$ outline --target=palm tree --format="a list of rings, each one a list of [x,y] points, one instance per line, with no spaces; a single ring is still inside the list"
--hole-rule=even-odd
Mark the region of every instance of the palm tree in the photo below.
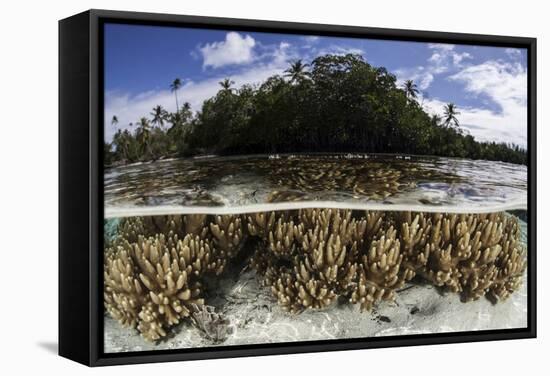
[[[284,71],[286,77],[290,77],[290,81],[293,82],[298,82],[308,77],[309,77],[310,73],[305,70],[308,65],[301,62],[303,61],[299,59],[291,63],[290,67]]]
[[[225,78],[224,80],[219,82],[220,85],[224,91],[231,91],[231,87],[235,82],[229,79],[230,78]]]
[[[431,124],[434,126],[439,126],[441,124],[442,118],[441,116],[437,114],[433,114],[431,117]]]
[[[120,129],[114,134],[113,138],[113,142],[112,142],[115,146],[117,153],[121,155],[124,159],[126,157],[127,153],[125,149],[125,144],[124,144],[122,131]]]
[[[177,93],[178,89],[182,86],[182,82],[180,78],[176,78],[172,83],[170,86],[171,91],[175,93],[176,105],[176,112],[180,111],[179,110],[178,99]]]
[[[119,129],[114,135],[112,144],[115,145],[116,151],[120,158],[127,161],[131,159],[130,152],[130,142],[131,136],[127,129],[123,131]]]
[[[185,102],[182,106],[181,112],[184,113],[182,112],[187,112],[191,110],[191,106],[189,102]]]
[[[191,106],[189,102],[184,102],[179,112],[179,113],[182,123],[184,123],[186,122],[191,118],[192,114],[191,110]]]
[[[159,125],[161,127],[165,126],[164,125],[164,121],[166,120],[167,116],[167,112],[162,106],[159,105],[155,106],[150,114],[152,116],[152,120],[151,123],[155,125]]]
[[[446,127],[448,127],[452,124],[455,127],[459,127],[459,122],[456,116],[460,114],[461,113],[457,111],[457,106],[453,103],[448,103],[444,108],[444,115],[445,119],[444,123]]]
[[[173,125],[167,130],[167,134],[172,135],[176,131],[180,131],[187,122],[191,117],[191,107],[189,102],[184,102],[179,112],[170,114],[166,116],[165,120]]]
[[[137,124],[138,128],[137,129],[137,135],[136,137],[139,142],[140,143],[142,148],[142,152],[147,152],[149,148],[150,130],[150,123],[148,119],[144,117],[142,117]]]
[[[116,128],[116,126],[119,122],[118,117],[115,115],[114,114],[111,120],[111,125],[115,126]]]
[[[416,84],[411,80],[406,80],[403,85],[403,90],[404,90],[407,97],[407,98],[412,99],[416,99],[418,95],[419,91]]]

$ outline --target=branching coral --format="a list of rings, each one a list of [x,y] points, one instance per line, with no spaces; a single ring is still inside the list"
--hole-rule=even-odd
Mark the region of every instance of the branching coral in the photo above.
[[[295,226],[293,218],[284,223],[281,217],[264,236],[264,241],[273,258],[269,259],[264,250],[258,250],[252,261],[252,265],[265,275],[264,282],[269,285],[283,308],[292,312],[298,312],[306,308],[322,308],[331,304],[337,296],[347,291],[356,275],[357,265],[351,261],[356,250],[358,240],[362,238],[367,226],[366,220],[357,221],[351,218],[351,211],[343,211],[335,209],[318,210],[314,209],[304,209],[297,212],[296,219],[300,224]]]
[[[136,242],[140,235],[147,237],[162,233],[166,236],[170,236],[175,234],[182,238],[189,234],[200,234],[205,235],[204,227],[205,225],[206,215],[200,214],[194,214],[185,216],[179,215],[153,216],[143,217],[131,217],[121,219],[118,227],[119,239],[123,239],[131,243]]]
[[[116,251],[110,251],[106,260],[104,277],[105,283],[105,306],[112,316],[126,326],[137,326],[145,339],[154,340],[166,335],[166,329],[170,326],[177,324],[182,317],[190,316],[190,304],[202,304],[200,284],[192,275],[199,275],[203,270],[202,265],[208,265],[209,251],[208,245],[188,235],[184,240],[177,240],[177,236],[167,239],[161,234],[147,239],[140,236],[137,242],[131,244],[127,242]]]
[[[315,275],[319,279],[328,283],[332,289],[339,293],[346,290],[354,277],[356,272],[356,264],[352,262],[357,249],[357,241],[362,238],[366,228],[366,223],[364,219],[357,221],[351,218],[351,211],[345,210],[325,209],[327,210],[304,210],[299,213],[299,217],[303,220],[302,235],[297,238],[303,238],[301,246],[303,251],[298,257],[300,270],[300,274],[304,274],[304,270]]]
[[[184,227],[186,234],[203,234],[204,237],[206,215],[202,214],[191,214],[183,216]]]
[[[240,216],[235,216],[231,215],[223,216],[215,216],[214,221],[210,223],[210,229],[213,236],[213,240],[217,248],[223,252],[223,255],[233,257],[239,249],[242,243],[243,237],[242,225]]]
[[[122,221],[119,226],[121,235],[113,248],[106,249],[104,259],[104,300],[106,310],[124,326],[137,327],[146,340],[156,340],[166,335],[166,329],[179,323],[181,319],[189,316],[194,306],[201,306],[203,302],[200,279],[206,273],[220,274],[224,269],[230,254],[234,251],[235,237],[241,236],[242,232],[233,219],[215,219],[215,232],[210,236],[207,227],[203,227],[205,216],[174,216],[143,220],[139,218]],[[147,234],[158,231],[154,236],[139,235],[138,231]],[[177,234],[187,234],[182,238]]]
[[[401,248],[401,252],[404,256],[404,261],[403,266],[407,271],[406,279],[411,279],[416,275],[417,271],[421,270],[426,266],[430,251],[430,247],[428,240],[432,230],[431,218],[429,214],[419,213],[415,213],[407,212],[396,215],[396,222],[401,231],[399,231],[399,237]],[[435,227],[433,233],[439,233],[439,228]]]
[[[279,186],[290,188],[290,199],[304,199],[299,195],[305,195],[312,192],[337,190],[344,191],[357,195],[372,198],[386,198],[396,193],[410,188],[413,184],[409,175],[413,173],[405,168],[395,169],[374,160],[368,162],[356,160],[349,160],[345,165],[336,159],[316,159],[314,164],[308,164],[306,160],[298,160],[290,159],[273,160],[269,161],[270,167],[270,179]],[[284,192],[277,192],[274,198],[279,198]],[[279,201],[273,198],[270,202]]]
[[[522,274],[525,268],[525,252],[523,246],[519,240],[519,226],[516,218],[503,213],[471,215],[465,214],[433,214],[431,220],[434,226],[429,241],[429,255],[427,264],[421,273],[424,277],[438,286],[444,286],[455,292],[460,292],[463,300],[475,300],[489,293],[498,298],[504,299],[509,295],[508,291],[517,289]],[[511,288],[501,288],[506,285]]]
[[[444,286],[454,292],[458,292],[462,291],[460,280],[461,273],[460,269],[461,265],[471,257],[472,253],[482,246],[480,236],[480,234],[472,238],[471,237],[476,230],[477,220],[476,216],[472,216],[453,214],[446,215],[436,214],[432,216],[433,225],[435,229],[431,235],[429,243],[429,254],[428,261],[422,275],[437,286]],[[487,239],[484,238],[486,246],[492,246],[487,243]]]
[[[396,231],[391,227],[380,238],[372,241],[368,250],[362,255],[359,270],[359,279],[351,296],[350,301],[353,303],[360,303],[362,310],[370,311],[374,304],[381,300],[391,300],[394,298],[396,289],[402,287],[405,281],[410,278],[410,270],[402,267],[403,256],[400,252],[400,243],[396,236]]]
[[[462,264],[460,270],[461,275],[460,282],[462,289],[463,300],[473,300],[488,294],[495,300],[504,300],[521,285],[521,278],[526,267],[526,261],[525,250],[520,241],[520,229],[516,218],[500,213],[481,217],[475,233],[470,256],[467,261]]]
[[[264,237],[266,233],[270,230],[276,221],[275,212],[262,212],[258,213],[254,213],[246,216],[248,233],[252,236]]]
[[[265,213],[247,216],[249,233],[263,238],[264,244],[258,248],[251,261],[252,266],[264,277],[264,283],[270,287],[282,307],[295,313],[307,308],[322,308],[328,306],[339,296],[345,296],[353,303],[360,303],[362,310],[370,310],[378,301],[394,299],[395,291],[418,274],[433,284],[461,294],[464,301],[490,295],[495,299],[504,299],[519,287],[525,267],[525,252],[519,238],[519,227],[516,218],[503,213],[491,214],[451,214],[398,212],[392,213],[366,212],[364,216],[358,216],[348,210],[330,209],[305,209],[293,214]]]
[[[302,311],[307,308],[322,308],[331,304],[337,296],[326,281],[313,279],[311,275],[304,276],[282,271],[284,272],[279,272],[279,277],[271,286],[272,291],[277,298],[280,305],[283,309],[293,313],[297,313]],[[304,273],[308,272],[301,269]]]
[[[254,254],[249,261],[284,310],[295,313],[308,309],[321,309],[329,306],[341,297],[369,312],[379,301],[394,299],[397,290],[417,275],[435,285],[460,294],[463,301],[474,300],[486,296],[495,302],[506,298],[520,286],[526,266],[526,250],[520,239],[520,230],[517,218],[505,213],[481,214],[456,214],[370,211],[363,213],[340,209],[304,209],[295,211],[266,212],[243,215],[208,216],[204,215],[166,216],[123,219],[118,225],[118,236],[104,252],[104,298],[106,310],[124,326],[137,328],[146,340],[156,340],[165,336],[168,329],[188,317],[214,342],[226,338],[229,322],[204,305],[206,295],[202,284],[205,274],[219,275],[225,270],[228,260],[236,255],[247,238],[256,239]],[[226,328],[215,329],[218,324]]]

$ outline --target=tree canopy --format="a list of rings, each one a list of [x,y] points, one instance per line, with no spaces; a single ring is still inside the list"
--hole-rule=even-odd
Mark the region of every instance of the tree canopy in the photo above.
[[[395,76],[382,67],[373,67],[358,54],[319,56],[307,65],[300,60],[294,61],[282,75],[275,75],[256,85],[244,85],[237,89],[232,88],[233,82],[228,78],[221,82],[218,93],[204,102],[201,109],[192,115],[189,105],[185,104],[174,113],[168,113],[159,106],[153,109],[151,122],[144,126],[143,120],[138,121],[136,132],[118,131],[113,140],[113,146],[105,145],[107,163],[157,159],[166,156],[187,156],[201,154],[218,154],[222,155],[255,153],[342,152],[416,154],[494,160],[526,164],[526,151],[518,146],[501,143],[478,142],[461,128],[458,118],[460,114],[455,104],[450,103],[443,109],[444,117],[429,114],[417,100],[418,88],[411,80],[399,87]],[[162,126],[165,122],[171,125],[166,131]],[[148,144],[132,146],[132,142]]]

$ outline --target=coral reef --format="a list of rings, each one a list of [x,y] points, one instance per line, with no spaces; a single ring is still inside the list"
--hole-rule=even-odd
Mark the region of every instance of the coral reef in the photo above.
[[[137,328],[145,339],[154,341],[166,336],[171,327],[186,319],[197,327],[213,342],[222,342],[229,334],[230,323],[206,304],[208,297],[204,282],[205,276],[222,274],[229,261],[237,255],[245,242],[255,249],[248,263],[272,292],[279,305],[286,311],[298,313],[306,309],[321,309],[332,305],[338,300],[358,304],[362,310],[369,311],[381,300],[393,300],[397,290],[416,277],[448,291],[460,294],[462,301],[475,300],[485,296],[494,302],[505,299],[519,287],[526,267],[526,250],[520,239],[520,230],[517,218],[505,213],[477,214],[461,214],[406,212],[361,212],[342,209],[303,209],[297,210],[221,216],[185,215],[128,218],[120,220],[116,238],[107,244],[104,254],[104,303],[106,311],[124,326]]]
[[[139,236],[149,237],[158,234],[163,234],[166,236],[178,235],[178,237],[183,238],[188,234],[201,234],[204,227],[206,215],[198,214],[200,215],[189,215],[185,216],[177,215],[137,217],[125,218],[121,219],[118,228],[119,239],[134,243],[137,241]]]
[[[203,260],[209,256],[208,246],[201,241],[189,235],[182,241],[175,237],[166,239],[162,233],[155,237],[145,238],[140,235],[136,243],[125,243],[116,250],[109,250],[105,258],[105,270],[104,275],[105,287],[104,296],[106,310],[124,325],[133,327],[137,326],[145,339],[154,340],[166,335],[167,327],[177,324],[181,318],[190,315],[190,303],[202,304],[203,300],[199,297],[201,290],[200,283],[192,277],[201,273]]]
[[[309,156],[301,155],[299,159],[292,156],[259,161],[255,167],[265,172],[267,179],[277,186],[286,188],[289,192],[279,191],[273,192],[268,199],[268,202],[292,201],[300,200],[316,192],[337,191],[344,192],[360,197],[367,197],[373,199],[385,199],[394,195],[414,188],[421,177],[425,179],[429,177],[447,182],[460,181],[459,177],[452,174],[442,174],[433,170],[402,163],[397,160],[383,162],[374,158],[366,160],[362,158],[350,158],[342,157],[345,161],[332,155],[315,155]]]
[[[370,311],[375,303],[381,300],[390,300],[394,298],[395,290],[403,286],[405,280],[410,279],[410,270],[401,267],[403,256],[400,252],[400,243],[396,236],[396,231],[391,227],[379,238],[372,240],[368,250],[361,256],[359,272],[359,278],[351,295],[350,302],[355,303],[360,303],[362,310]]]
[[[333,303],[339,295],[369,311],[379,301],[393,299],[397,290],[417,275],[435,285],[460,294],[463,301],[474,300],[486,295],[493,300],[505,299],[518,288],[526,265],[526,252],[519,239],[520,235],[517,219],[504,213],[482,214],[453,214],[398,212],[367,212],[363,215],[340,209],[303,209],[296,213],[264,213],[247,216],[249,234],[263,238],[263,244],[258,247],[250,263],[264,278],[264,284],[270,287],[282,308],[294,313],[309,308],[323,308]]]
[[[119,225],[119,236],[104,254],[104,304],[107,312],[124,326],[136,327],[146,340],[156,340],[166,336],[168,328],[177,324],[203,304],[201,278],[205,274],[219,275],[224,269],[228,260],[236,249],[236,244],[240,243],[242,232],[240,218],[230,216],[216,219],[206,227],[206,216],[200,215],[186,216],[140,217],[124,219]]]
[[[243,236],[241,217],[232,215],[220,216],[218,214],[210,224],[209,228],[213,237],[213,241],[217,248],[222,251],[222,254],[231,257],[233,257],[239,249],[242,244]]]

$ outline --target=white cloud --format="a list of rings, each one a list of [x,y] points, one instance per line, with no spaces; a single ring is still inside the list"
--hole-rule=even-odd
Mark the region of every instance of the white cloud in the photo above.
[[[461,64],[464,59],[471,59],[472,57],[469,53],[465,52],[461,53],[454,53],[452,54],[453,64],[458,66],[459,65]]]
[[[317,43],[320,39],[320,37],[318,36],[305,36],[301,38],[307,43],[312,44]]]
[[[450,51],[454,50],[455,46],[454,44],[440,43],[428,43],[428,48],[431,49],[435,50],[444,51],[450,52]]]
[[[525,147],[527,143],[526,133],[527,129],[527,124],[526,111],[519,108],[511,109],[506,114],[493,111],[487,109],[468,107],[464,108],[459,106],[457,110],[461,113],[458,116],[461,127],[474,137],[477,141],[502,142],[511,143]],[[429,113],[443,115],[443,108],[446,103],[437,99],[427,99],[423,101],[424,107]]]
[[[424,91],[428,89],[434,80],[436,76],[447,72],[452,69],[454,70],[462,68],[464,59],[471,59],[472,57],[469,53],[465,52],[460,53],[455,50],[455,45],[449,44],[437,44],[431,43],[427,46],[433,52],[427,60],[427,64],[409,68],[404,68],[398,69],[394,72],[397,77],[397,83],[399,87],[407,80],[412,80],[417,84],[419,89]]]
[[[525,67],[516,62],[507,63],[495,60],[476,65],[467,65],[464,60],[472,57],[468,53],[457,53],[454,45],[433,44],[429,46],[432,53],[425,65],[395,71],[400,86],[406,79],[413,79],[422,91],[427,90],[439,74],[446,72],[449,80],[463,85],[466,92],[481,99],[489,99],[498,105],[499,109],[494,110],[478,107],[459,107],[461,126],[478,140],[486,141],[509,142],[523,146],[527,145],[527,73]],[[225,41],[209,44],[199,49],[204,59],[203,66],[218,67],[231,64],[242,64],[254,62],[254,64],[240,67],[238,72],[229,77],[235,82],[235,87],[239,87],[246,83],[258,83],[275,74],[281,74],[288,66],[289,61],[299,58],[310,59],[309,52],[305,56],[299,53],[298,47],[285,42],[272,45],[263,45],[247,35],[243,36],[236,33],[227,33]],[[117,129],[110,124],[110,120],[114,114],[120,119],[117,128],[128,128],[127,123],[136,121],[142,116],[147,116],[155,105],[161,105],[171,112],[175,110],[175,95],[168,90],[146,92],[132,96],[126,93],[114,92],[107,93],[105,109],[105,137],[109,141]],[[219,89],[218,82],[228,76],[221,73],[217,76],[198,82],[188,80],[178,93],[179,104],[188,101],[194,110],[200,109],[203,101],[216,94]],[[364,50],[339,46],[330,46],[325,49],[314,48],[314,56],[329,53],[335,54],[358,53],[364,56]],[[442,114],[445,100],[424,98],[420,100],[428,112]],[[236,55],[236,50],[248,51]],[[505,52],[514,55],[519,52]],[[230,53],[220,53],[223,49]]]
[[[278,47],[271,50],[267,55],[271,55],[271,60],[270,65],[280,66],[285,64],[289,61],[293,59],[297,56],[292,49],[290,44],[286,42],[281,42]]]
[[[105,120],[105,139],[110,141],[118,129],[131,129],[128,124],[137,121],[140,117],[145,116],[150,118],[149,114],[154,106],[161,105],[170,112],[174,112],[176,108],[174,93],[166,90],[150,91],[134,95],[118,92],[106,92],[104,116]],[[234,87],[238,88],[245,84],[259,83],[273,75],[282,73],[288,66],[288,61],[295,57],[292,50],[292,46],[285,42],[266,48],[267,53],[258,59],[266,60],[266,64],[258,62],[252,66],[243,67],[239,73],[229,76],[235,83]],[[178,101],[180,106],[185,102],[189,102],[194,111],[199,110],[205,100],[215,95],[220,89],[219,82],[228,76],[220,73],[221,75],[201,81],[187,81],[178,92]],[[115,127],[109,122],[115,114],[120,122]]]
[[[492,60],[476,65],[467,65],[464,61],[473,57],[467,52],[457,52],[453,44],[429,44],[428,48],[433,51],[425,66],[399,69],[396,73],[399,86],[407,79],[413,79],[421,90],[426,90],[434,80],[435,75],[449,74],[445,79],[464,85],[462,90],[481,100],[488,99],[498,106],[497,110],[479,107],[469,107],[459,108],[460,114],[459,119],[462,127],[478,140],[513,143],[523,146],[527,145],[527,73],[525,67],[517,62],[508,63],[498,60]],[[438,98],[430,99],[423,97],[421,101],[428,112],[443,115],[443,108],[446,103]],[[521,52],[516,49],[505,49],[506,54],[514,57],[521,56]]]
[[[225,41],[215,42],[199,47],[199,51],[201,52],[203,59],[203,67],[209,67],[218,68],[227,65],[233,65],[251,63],[254,59],[254,54],[253,49],[257,42],[249,35],[243,36],[236,32],[230,32],[226,34]]]
[[[419,66],[414,68],[405,68],[399,69],[394,72],[397,78],[397,84],[400,88],[404,83],[407,80],[413,80],[417,85],[420,90],[426,90],[434,80],[434,76],[430,70],[423,66]]]
[[[520,63],[507,63],[500,61],[488,61],[478,65],[470,66],[449,77],[450,80],[461,82],[465,84],[465,90],[477,95],[487,95],[505,111],[509,107],[514,105],[524,107],[526,106],[527,98],[527,71]]]
[[[450,80],[464,84],[464,90],[477,97],[482,96],[488,96],[500,109],[495,111],[489,109],[471,107],[459,108],[460,114],[458,118],[462,127],[468,130],[470,134],[479,140],[513,143],[525,147],[527,143],[527,71],[522,65],[514,63],[506,63],[499,61],[488,61],[482,64],[469,66],[450,76]],[[429,112],[442,115],[445,103],[438,99],[425,99],[423,103]]]
[[[521,57],[521,50],[516,48],[507,48],[506,47],[505,52],[509,57],[516,59]]]
[[[448,71],[451,67],[455,66],[460,66],[464,59],[469,59],[473,57],[469,53],[465,52],[460,53],[455,50],[455,45],[449,44],[428,44],[428,48],[432,50],[432,54],[428,60],[432,73],[439,74]]]

